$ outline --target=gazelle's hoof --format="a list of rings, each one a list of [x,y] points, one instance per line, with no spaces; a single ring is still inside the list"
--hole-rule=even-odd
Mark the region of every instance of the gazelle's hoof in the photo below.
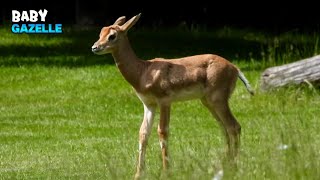
[[[135,175],[134,180],[138,180],[142,179],[143,173],[139,172],[138,171]]]
[[[139,180],[141,176],[139,175],[141,174],[135,174],[134,180]]]

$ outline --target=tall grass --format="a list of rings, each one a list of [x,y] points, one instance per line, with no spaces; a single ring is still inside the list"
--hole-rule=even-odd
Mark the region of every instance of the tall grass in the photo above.
[[[26,35],[13,35],[1,29],[0,57],[0,179],[130,179],[134,176],[138,145],[138,133],[142,117],[143,106],[115,67],[111,56],[100,57],[91,54],[90,47],[97,37],[99,30],[95,29],[88,31],[75,31],[71,30],[60,36]],[[191,31],[173,30],[153,31],[136,29],[128,35],[138,56],[148,59],[156,56],[175,57],[200,53],[216,53],[226,57],[242,69],[257,92],[257,96],[251,97],[240,81],[230,101],[231,108],[242,127],[241,152],[237,168],[224,170],[224,179],[318,179],[320,175],[319,129],[320,101],[319,90],[301,86],[291,86],[278,89],[268,93],[259,92],[259,77],[265,67],[290,62],[319,53],[319,37],[315,34],[306,34],[296,31],[278,35],[256,31],[227,28],[209,31]],[[219,126],[199,101],[173,103],[170,130],[169,146],[171,167],[169,179],[211,179],[221,166],[225,143]],[[156,120],[148,145],[146,159],[146,179],[159,179],[161,175],[160,152],[156,130],[159,117],[157,113]]]

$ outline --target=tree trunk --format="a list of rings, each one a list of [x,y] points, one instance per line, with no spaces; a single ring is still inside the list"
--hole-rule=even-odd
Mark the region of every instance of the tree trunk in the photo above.
[[[305,59],[291,63],[279,66],[269,68],[264,71],[261,76],[261,90],[265,91],[278,87],[284,86],[290,84],[300,84],[304,82],[309,84],[310,83],[319,83],[320,81],[320,55]]]

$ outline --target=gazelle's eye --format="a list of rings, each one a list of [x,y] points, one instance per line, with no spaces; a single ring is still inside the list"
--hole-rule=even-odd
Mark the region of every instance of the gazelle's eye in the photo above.
[[[115,36],[117,35],[113,34],[108,37],[108,41],[112,41],[117,37]]]

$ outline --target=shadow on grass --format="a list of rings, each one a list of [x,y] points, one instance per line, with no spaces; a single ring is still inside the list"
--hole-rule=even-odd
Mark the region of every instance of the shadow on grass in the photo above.
[[[31,43],[12,43],[8,45],[4,43],[0,44],[0,66],[29,66],[33,65],[52,66],[80,67],[85,66],[114,64],[111,54],[100,56],[94,55],[91,51],[91,46],[98,38],[100,28],[91,28],[93,29],[79,31],[73,30],[68,30],[63,34],[51,36],[52,35],[34,35],[22,36],[18,35],[10,36],[10,38],[21,38],[28,37]],[[171,31],[141,30],[135,31],[134,29],[128,34],[132,47],[136,52],[137,56],[143,59],[151,59],[155,57],[172,58],[176,58],[190,55],[211,53],[219,55],[231,61],[235,59],[239,60],[249,60],[250,58],[261,59],[261,43],[252,41],[245,40],[241,37],[217,37],[209,32],[201,33],[196,33],[188,31],[170,30]],[[46,41],[57,37],[71,40],[67,42],[57,42],[46,46]],[[33,42],[32,38],[38,42]]]

